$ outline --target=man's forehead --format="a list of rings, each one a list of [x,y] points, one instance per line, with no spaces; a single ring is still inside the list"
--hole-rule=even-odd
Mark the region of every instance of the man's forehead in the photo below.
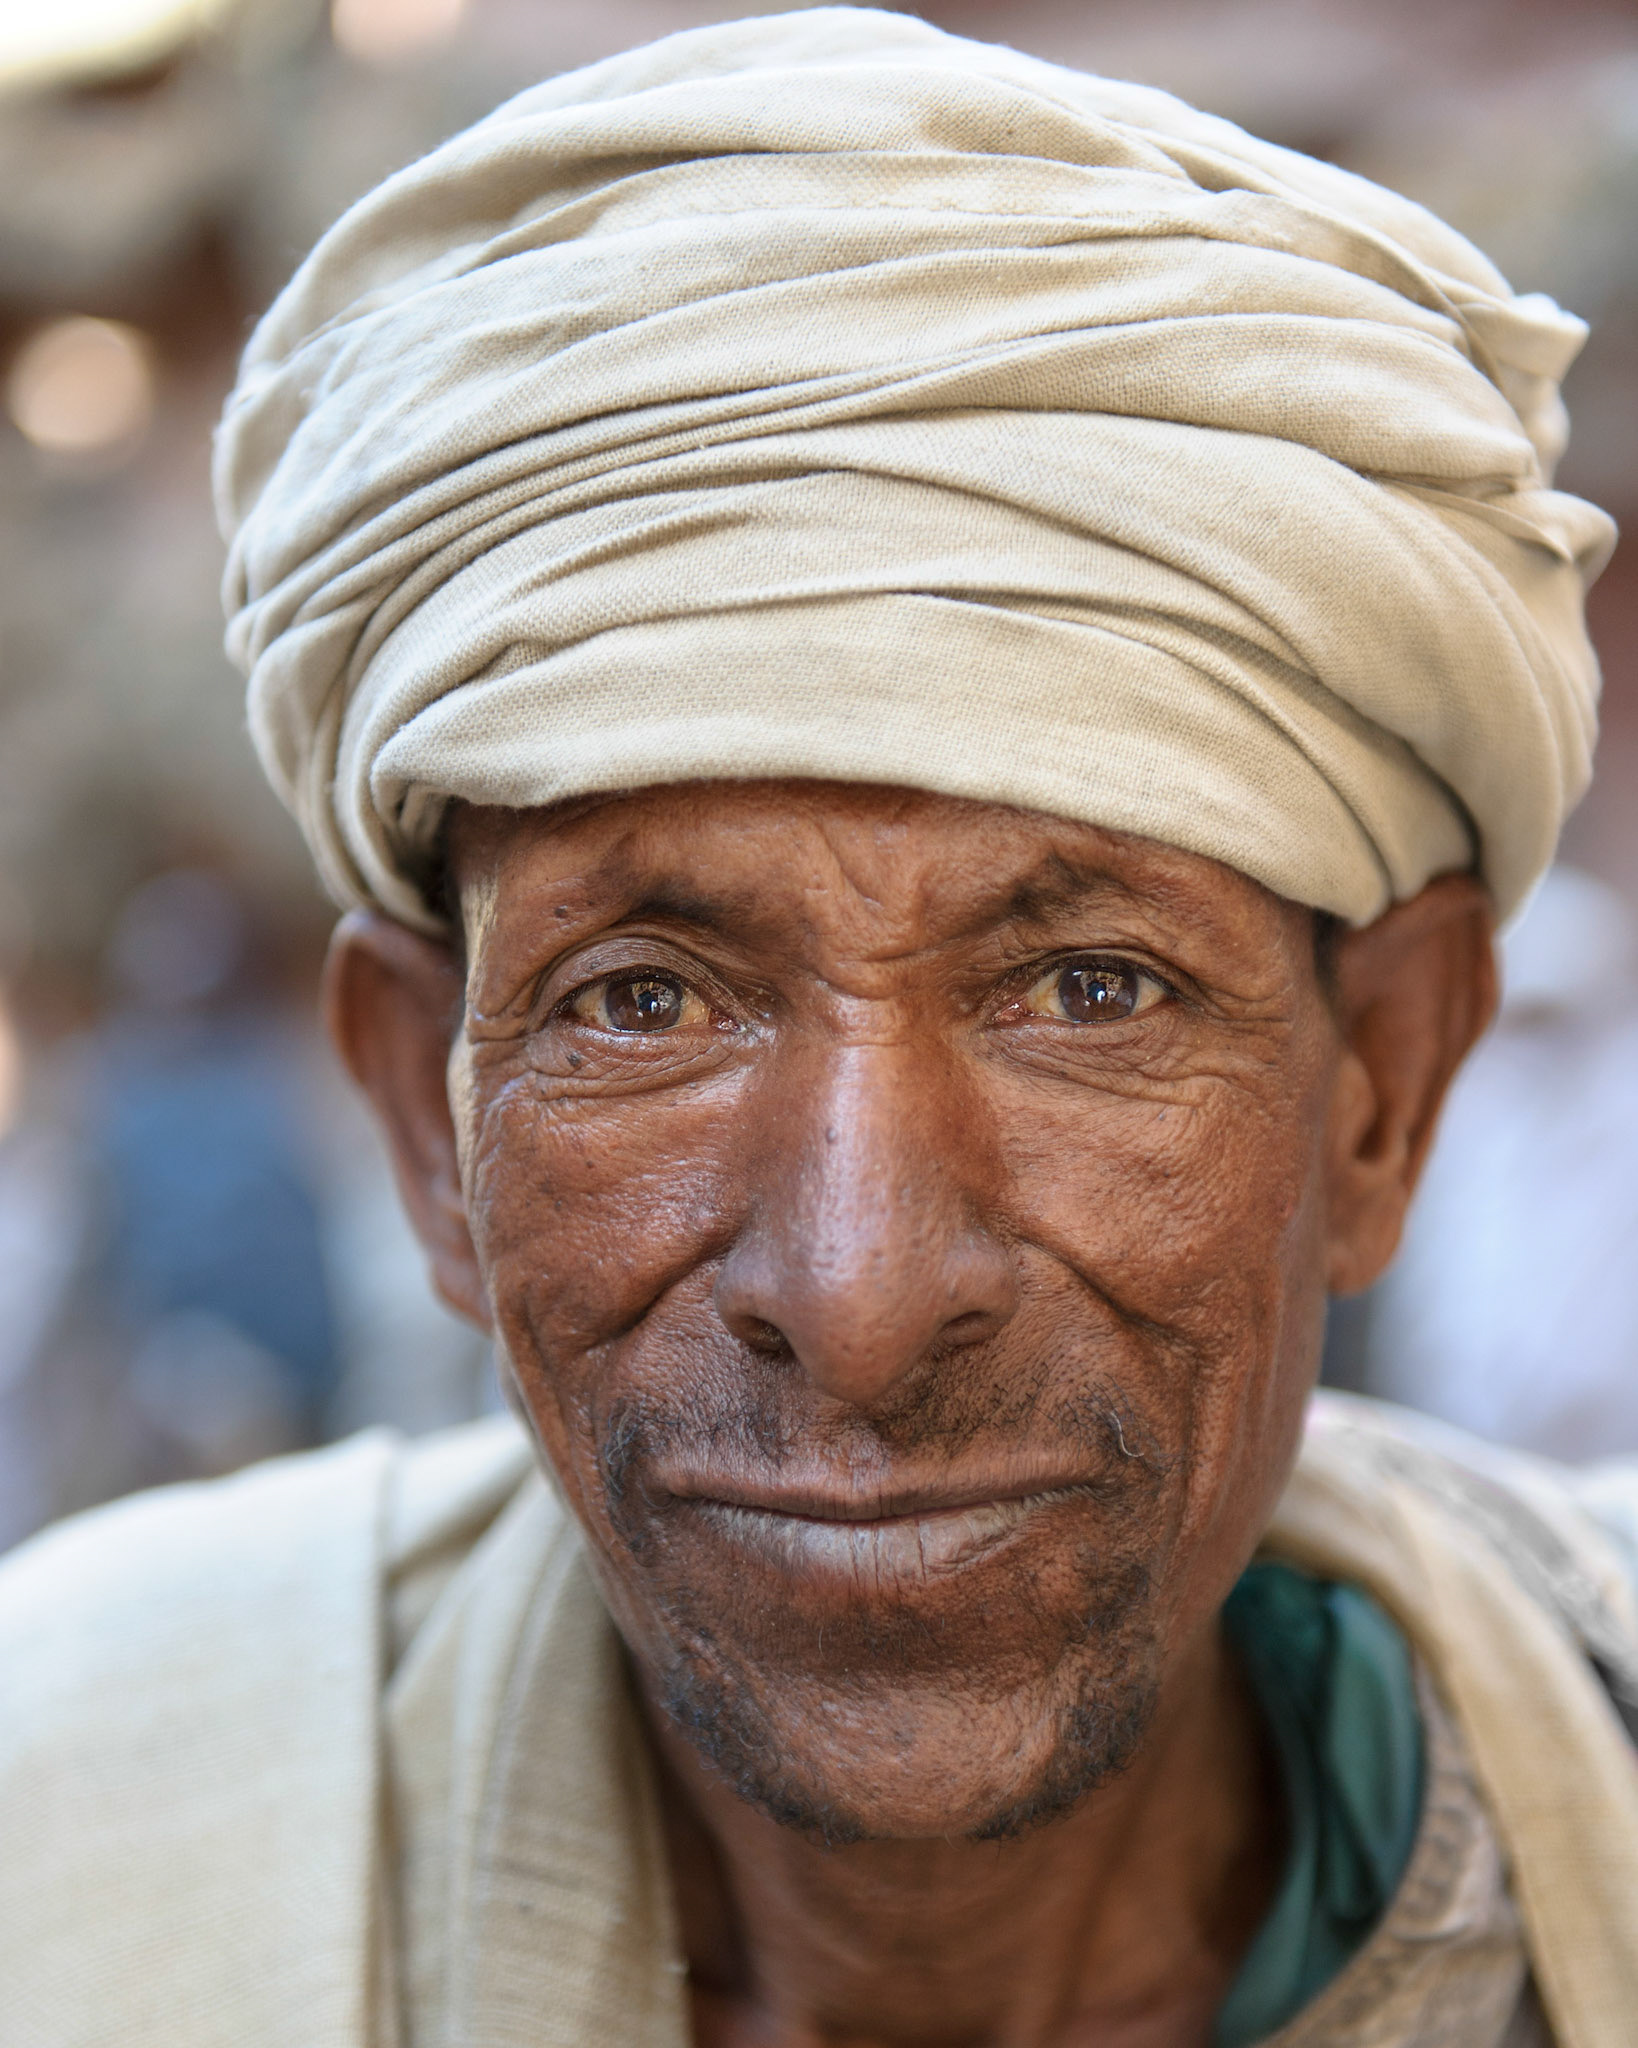
[[[1214,861],[1142,839],[1034,812],[920,791],[864,785],[768,781],[664,786],[532,811],[465,811],[451,823],[456,879],[484,894],[488,917],[557,923],[648,918],[743,936],[774,925],[889,933],[895,927],[914,930],[922,942],[971,937],[1003,925],[1041,926],[1090,907],[1193,920],[1237,919],[1267,891]]]

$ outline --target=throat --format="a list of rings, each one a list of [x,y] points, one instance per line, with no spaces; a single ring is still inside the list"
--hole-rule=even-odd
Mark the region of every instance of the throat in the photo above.
[[[1275,1893],[1283,1863],[1285,1829],[1278,1768],[1257,1707],[1215,1633],[1177,1696],[1189,1706],[1160,1712],[1131,1767],[1062,1818],[1014,1840],[871,1840],[828,1849],[776,1823],[735,1797],[664,1720],[650,1719],[659,1755],[662,1814],[689,1983],[695,2048],[1091,2048],[1210,2048],[1217,2014]]]

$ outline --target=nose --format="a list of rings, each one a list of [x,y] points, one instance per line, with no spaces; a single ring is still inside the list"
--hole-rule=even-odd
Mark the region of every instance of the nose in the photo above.
[[[924,1048],[892,1045],[847,1048],[834,1054],[826,1069],[777,1082],[760,1118],[749,1222],[720,1269],[714,1294],[718,1311],[734,1334],[759,1349],[786,1348],[812,1383],[833,1398],[867,1409],[882,1402],[935,1351],[982,1342],[1002,1328],[1017,1308],[1017,1280],[1007,1247],[979,1219],[978,1198],[986,1178],[982,1139],[971,1110]]]

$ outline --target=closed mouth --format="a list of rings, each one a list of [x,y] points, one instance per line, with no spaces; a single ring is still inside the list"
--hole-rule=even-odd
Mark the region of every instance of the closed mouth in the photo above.
[[[1029,1493],[923,1506],[900,1512],[873,1512],[849,1502],[843,1512],[813,1512],[699,1495],[693,1504],[722,1536],[795,1572],[841,1573],[866,1580],[920,1578],[959,1566],[996,1547],[1046,1508],[1085,1493],[1085,1487],[1069,1485]]]

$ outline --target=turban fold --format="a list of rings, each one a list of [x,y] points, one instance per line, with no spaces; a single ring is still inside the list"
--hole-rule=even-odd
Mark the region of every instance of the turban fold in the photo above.
[[[811,776],[895,783],[1018,805],[1147,835],[1229,863],[1286,896],[1361,923],[1446,869],[1477,869],[1506,913],[1538,876],[1589,773],[1597,682],[1581,601],[1612,540],[1599,511],[1550,487],[1565,428],[1557,385],[1585,330],[1543,297],[1519,297],[1473,247],[1414,204],[1145,89],[1083,75],[886,13],[830,7],[686,32],[529,90],[376,190],[327,233],[255,332],[217,442],[232,653],[249,675],[252,734],[337,896],[433,928],[428,890],[440,816],[452,798],[513,807],[685,778]]]

